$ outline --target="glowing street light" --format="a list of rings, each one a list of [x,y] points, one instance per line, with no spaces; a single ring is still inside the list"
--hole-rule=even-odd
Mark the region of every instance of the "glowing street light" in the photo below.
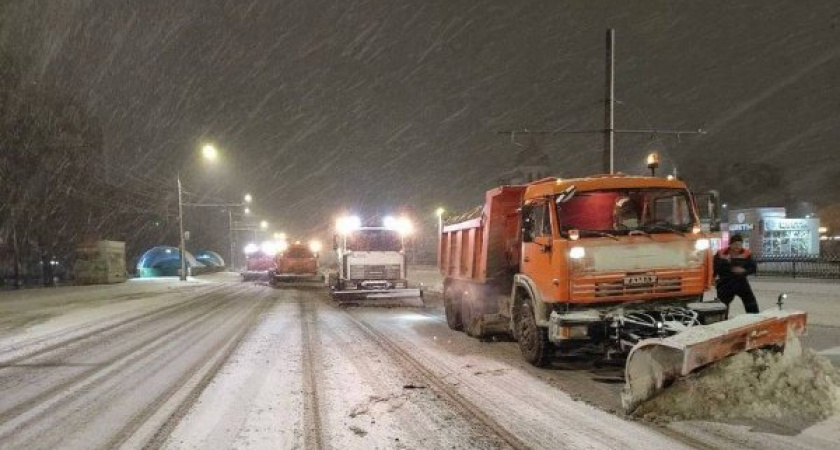
[[[250,214],[251,212],[250,208],[246,207],[245,207],[243,211],[246,215]]]
[[[187,267],[185,255],[185,236],[183,218],[183,192],[182,183],[180,177],[180,170],[176,174],[178,198],[178,210],[179,232],[179,262],[180,272],[179,277],[181,281],[186,281],[187,277]],[[215,162],[218,158],[218,153],[216,149],[213,145],[208,144],[203,146],[202,151],[203,158],[211,162]]]
[[[216,148],[211,144],[205,144],[202,149],[202,154],[204,158],[209,161],[216,161],[218,158],[218,152]]]
[[[269,224],[266,220],[262,220],[259,225],[262,230],[266,230],[268,228]]]
[[[245,193],[244,198],[245,203],[251,203],[253,200],[253,198],[251,194],[246,194]]]

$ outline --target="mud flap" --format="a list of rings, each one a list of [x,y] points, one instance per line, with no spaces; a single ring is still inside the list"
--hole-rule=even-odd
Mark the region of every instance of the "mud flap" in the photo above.
[[[696,326],[674,336],[643,340],[636,344],[629,353],[625,368],[625,386],[621,394],[623,407],[627,413],[632,412],[638,405],[654,396],[677,379],[705,366],[737,353],[770,346],[784,347],[789,335],[801,335],[805,332],[806,316],[805,312],[770,310],[757,314],[744,314],[728,320],[708,325]]]

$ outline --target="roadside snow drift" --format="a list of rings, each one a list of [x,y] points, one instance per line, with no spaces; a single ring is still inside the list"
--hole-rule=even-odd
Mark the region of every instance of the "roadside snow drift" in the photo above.
[[[655,421],[690,420],[748,419],[779,420],[805,422],[820,420],[840,412],[840,374],[828,359],[802,348],[798,338],[790,338],[783,353],[766,350],[737,354],[715,365],[677,381],[670,387],[637,408],[633,415]]]

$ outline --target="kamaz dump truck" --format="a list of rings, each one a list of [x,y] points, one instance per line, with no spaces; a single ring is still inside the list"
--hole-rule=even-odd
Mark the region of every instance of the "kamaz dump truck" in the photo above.
[[[587,355],[592,358],[625,361],[625,406],[630,409],[676,378],[735,353],[766,346],[783,346],[788,333],[801,334],[805,327],[805,313],[774,311],[727,320],[724,304],[702,300],[712,283],[712,259],[709,238],[700,227],[694,198],[682,180],[660,178],[606,175],[574,179],[549,178],[520,186],[503,186],[487,191],[485,205],[465,214],[446,218],[440,230],[439,267],[444,278],[444,307],[449,327],[477,337],[509,332],[518,342],[524,358],[533,365],[545,366],[559,353]]]
[[[407,264],[405,250],[405,237],[412,232],[412,225],[407,219],[386,217],[380,226],[362,226],[362,220],[355,216],[338,218],[334,240],[334,247],[338,264],[337,270],[329,275],[329,283],[332,296],[339,302],[356,301],[370,299],[415,298],[422,299],[422,289],[409,287],[407,276]]]

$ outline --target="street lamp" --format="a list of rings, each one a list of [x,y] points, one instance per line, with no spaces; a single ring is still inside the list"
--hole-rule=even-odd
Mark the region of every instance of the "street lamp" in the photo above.
[[[202,156],[207,160],[213,162],[218,159],[218,152],[216,148],[211,144],[205,144],[202,149]]]
[[[183,218],[183,192],[182,183],[180,177],[180,170],[176,174],[178,197],[178,210],[179,232],[179,264],[180,270],[179,277],[181,281],[186,281],[187,277],[187,268],[185,254],[185,236]],[[211,144],[207,144],[202,147],[202,158],[213,163],[218,159],[218,153],[215,147]]]
[[[650,152],[647,157],[647,166],[651,171],[651,176],[655,176],[655,171],[659,166],[660,161],[659,154],[655,152]]]
[[[245,194],[244,199],[245,203],[251,203],[253,199],[253,198],[251,194]]]

